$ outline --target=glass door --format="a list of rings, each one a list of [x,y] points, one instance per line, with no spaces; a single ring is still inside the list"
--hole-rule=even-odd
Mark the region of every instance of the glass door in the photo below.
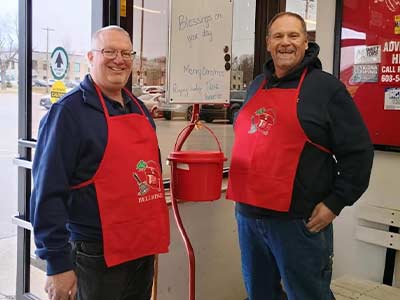
[[[86,53],[90,48],[91,33],[101,27],[104,19],[109,22],[111,18],[102,18],[110,15],[109,7],[116,5],[117,1],[72,0],[68,1],[58,0],[20,0],[18,9],[19,23],[18,46],[19,50],[16,55],[19,69],[15,70],[17,80],[12,79],[13,63],[11,62],[7,72],[7,82],[5,92],[0,92],[0,100],[6,99],[9,105],[2,107],[0,111],[14,120],[5,120],[7,126],[12,126],[7,131],[7,136],[13,137],[18,140],[16,149],[7,150],[18,154],[14,160],[17,170],[7,172],[7,178],[15,183],[15,187],[11,184],[6,190],[14,195],[13,199],[18,198],[18,206],[7,210],[14,210],[12,221],[16,226],[9,230],[11,235],[16,231],[17,235],[10,243],[17,246],[16,257],[16,268],[10,267],[10,271],[16,270],[16,283],[15,276],[8,276],[9,286],[16,286],[16,299],[48,299],[43,289],[45,281],[45,262],[36,257],[31,225],[29,220],[30,210],[29,200],[32,186],[31,169],[40,119],[46,114],[52,104],[57,101],[56,92],[60,92],[54,85],[61,86],[61,94],[73,89],[88,71],[88,64],[86,60]],[[7,227],[1,225],[2,230],[1,234],[7,234]],[[11,257],[15,257],[15,250],[13,250]],[[61,57],[58,61],[54,56]]]

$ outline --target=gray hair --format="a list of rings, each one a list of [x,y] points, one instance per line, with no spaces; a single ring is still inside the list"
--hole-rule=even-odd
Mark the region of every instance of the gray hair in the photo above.
[[[271,27],[274,22],[279,18],[285,16],[290,16],[296,18],[300,21],[302,27],[302,31],[307,39],[307,33],[306,24],[303,18],[298,14],[291,12],[281,12],[277,14],[270,20],[270,21],[267,27],[267,36],[269,36]]]
[[[97,47],[97,43],[99,40],[102,33],[106,31],[117,31],[122,33],[126,35],[129,39],[131,42],[131,38],[129,34],[126,30],[119,26],[115,25],[111,25],[109,26],[108,26],[101,28],[95,32],[92,36],[91,41],[91,48],[94,49]]]

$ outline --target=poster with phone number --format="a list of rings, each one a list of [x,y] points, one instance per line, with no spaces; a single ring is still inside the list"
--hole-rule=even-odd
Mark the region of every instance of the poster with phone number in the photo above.
[[[353,98],[368,128],[373,144],[400,147],[400,1],[390,0],[366,0],[362,1],[352,0],[343,0],[343,6],[341,28],[340,73],[340,79],[346,86]]]

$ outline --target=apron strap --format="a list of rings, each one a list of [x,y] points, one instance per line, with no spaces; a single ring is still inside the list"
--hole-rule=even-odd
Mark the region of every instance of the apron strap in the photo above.
[[[332,152],[328,149],[323,146],[320,145],[311,141],[306,134],[307,139],[307,143],[308,142],[317,148],[321,150],[330,154],[332,154]],[[299,97],[300,90],[304,80],[305,76],[307,72],[307,68],[305,68],[301,76],[299,84],[297,88],[297,97],[298,101],[299,99],[298,95]]]
[[[71,187],[72,190],[76,190],[89,185],[93,183],[94,182],[93,177],[92,178],[76,185],[72,186]]]
[[[128,89],[124,87],[123,89],[131,99],[132,100],[133,100],[140,110],[143,115],[143,116],[147,116],[146,115],[142,107],[139,102],[138,102],[136,98]]]
[[[298,84],[297,89],[296,87],[297,93],[297,97],[300,92],[301,87],[307,72],[307,68],[306,67],[303,71]],[[259,85],[259,89],[263,89],[263,88],[267,82],[266,78],[264,76],[264,78],[260,86]]]
[[[297,93],[297,99],[299,99],[298,97],[304,80],[307,73],[307,66],[303,71],[299,81],[299,83],[296,89]],[[307,142],[308,142],[313,145],[317,148],[321,150],[330,154],[332,154],[332,151],[320,145],[313,142],[306,136],[307,138]],[[267,82],[267,81],[264,77],[264,79],[260,86],[259,90],[261,90]]]
[[[110,116],[109,115],[108,110],[106,106],[104,98],[100,89],[97,85],[93,82],[96,92],[99,98],[105,115],[107,120],[108,120]],[[141,112],[143,116],[147,116],[146,115],[141,105],[140,104],[129,90],[124,87],[123,89],[126,93],[137,106]]]
[[[333,154],[332,151],[327,148],[324,148],[326,147],[320,145],[313,142],[307,137],[307,142],[308,142],[317,148],[327,153],[332,154]]]
[[[106,106],[104,98],[100,89],[96,84],[94,81],[93,84],[95,88],[96,92],[98,96],[104,112],[104,114],[106,118],[107,122],[108,122],[109,117],[110,118],[107,107]]]
[[[297,88],[297,96],[299,95],[300,91],[301,88],[305,77],[307,72],[307,66],[303,71],[298,85]]]
[[[106,120],[107,124],[108,122],[110,117],[105,102],[104,98],[100,89],[95,83],[93,80],[92,82],[95,88],[97,94],[100,100],[100,102],[102,106]],[[123,89],[127,94],[135,103],[140,110],[142,114],[142,115],[146,117],[146,115],[142,107],[136,99],[128,89],[124,88]],[[93,183],[94,181],[94,175],[92,178],[76,185],[72,186],[71,187],[72,191],[89,185]]]

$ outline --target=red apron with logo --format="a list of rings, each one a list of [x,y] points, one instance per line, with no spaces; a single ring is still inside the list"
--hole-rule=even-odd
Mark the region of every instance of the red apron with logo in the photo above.
[[[102,160],[93,178],[74,187],[79,188],[94,182],[100,214],[103,238],[104,255],[107,266],[113,266],[131,260],[149,255],[168,252],[170,242],[168,209],[166,204],[161,171],[159,163],[159,157],[157,137],[154,130],[137,100],[126,90],[128,94],[141,110],[142,115],[133,113],[110,117],[103,97],[99,88],[94,86],[103,108],[108,129],[108,140]]]
[[[227,199],[277,211],[285,212],[289,211],[296,172],[301,153],[306,142],[311,142],[305,134],[297,117],[297,105],[299,93],[306,73],[305,68],[297,88],[293,89],[281,89],[277,88],[263,89],[266,82],[265,79],[255,94],[245,105],[240,112],[235,123],[235,141],[233,146],[227,194]]]

